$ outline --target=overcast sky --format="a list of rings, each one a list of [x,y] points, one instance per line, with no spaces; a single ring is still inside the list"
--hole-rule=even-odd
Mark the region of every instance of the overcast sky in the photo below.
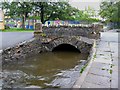
[[[77,8],[81,10],[85,10],[85,8],[87,8],[89,6],[94,9],[97,10],[101,9],[100,8],[100,4],[101,0],[69,0],[69,2],[71,5],[72,6]]]

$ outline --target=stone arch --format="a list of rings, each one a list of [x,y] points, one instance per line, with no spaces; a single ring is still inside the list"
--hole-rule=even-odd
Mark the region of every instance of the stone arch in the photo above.
[[[47,47],[50,51],[53,51],[54,48],[59,46],[60,45],[65,44],[70,45],[74,47],[80,51],[82,53],[89,53],[90,49],[92,45],[93,44],[90,44],[81,40],[82,39],[78,39],[75,37],[60,37],[55,39],[51,41],[50,41]]]
[[[50,41],[49,43],[45,44],[47,50],[49,51],[53,51],[54,48],[62,44],[72,45],[72,46],[76,48],[74,49],[78,49],[81,53],[89,53],[90,49],[91,49],[92,43],[90,43],[86,40],[83,40],[79,38],[73,37],[58,37],[60,38],[56,38]]]

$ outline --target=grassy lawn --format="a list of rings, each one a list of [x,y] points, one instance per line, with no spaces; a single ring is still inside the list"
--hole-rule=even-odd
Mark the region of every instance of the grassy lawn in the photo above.
[[[9,28],[11,29],[0,30],[0,31],[5,32],[34,32],[34,30],[26,29],[27,30],[20,28]]]

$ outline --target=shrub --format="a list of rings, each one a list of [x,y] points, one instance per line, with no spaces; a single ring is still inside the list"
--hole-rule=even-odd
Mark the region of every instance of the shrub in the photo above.
[[[5,29],[10,29],[10,27],[6,25],[5,24]]]

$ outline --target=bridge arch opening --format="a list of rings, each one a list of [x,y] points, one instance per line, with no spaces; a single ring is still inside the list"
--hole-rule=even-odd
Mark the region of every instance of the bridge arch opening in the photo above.
[[[70,44],[61,44],[59,45],[55,47],[54,47],[52,51],[54,52],[61,51],[68,52],[66,51],[73,52],[79,52],[80,54],[80,50],[78,49],[74,46]]]

